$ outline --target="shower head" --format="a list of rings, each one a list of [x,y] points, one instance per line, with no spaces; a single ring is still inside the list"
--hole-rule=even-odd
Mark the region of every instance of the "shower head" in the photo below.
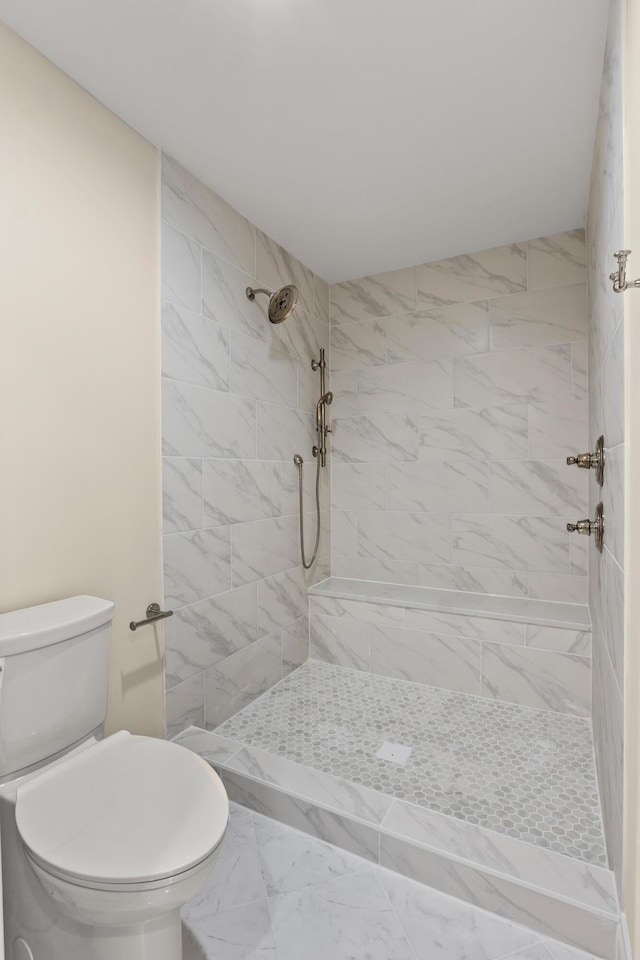
[[[298,291],[296,286],[292,285],[286,285],[275,292],[262,288],[246,287],[246,295],[249,300],[254,301],[256,293],[263,293],[270,297],[268,308],[268,317],[271,323],[276,324],[280,323],[287,319],[293,311],[298,301]]]

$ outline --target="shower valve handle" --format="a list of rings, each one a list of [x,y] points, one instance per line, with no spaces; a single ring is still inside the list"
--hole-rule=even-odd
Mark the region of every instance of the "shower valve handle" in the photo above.
[[[589,518],[580,520],[575,523],[567,523],[567,532],[575,532],[586,535],[591,535],[592,529],[592,522]]]

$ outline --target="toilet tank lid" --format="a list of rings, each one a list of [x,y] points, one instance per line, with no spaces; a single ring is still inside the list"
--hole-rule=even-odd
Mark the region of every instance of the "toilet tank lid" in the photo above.
[[[90,596],[77,596],[35,606],[0,614],[0,657],[21,653],[47,646],[87,633],[111,621],[114,610],[114,602]]]

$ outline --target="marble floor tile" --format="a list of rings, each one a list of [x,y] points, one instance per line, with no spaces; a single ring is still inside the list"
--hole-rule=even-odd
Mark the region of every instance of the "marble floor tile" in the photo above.
[[[238,805],[232,804],[232,824],[225,840],[225,848],[204,891],[183,909],[183,960],[416,960],[497,960],[508,957],[517,960],[593,960],[597,958],[394,873]],[[246,838],[253,833],[250,863]],[[257,872],[261,873],[262,889],[256,884]],[[240,889],[243,876],[248,885]]]
[[[349,960],[364,958],[368,960],[415,960],[415,956],[404,932],[373,870],[359,876],[356,884],[351,877],[337,878],[297,891],[272,898],[269,903],[272,924],[279,960]]]
[[[183,960],[278,960],[271,927],[267,901],[263,900],[232,909],[218,912],[212,910],[210,914],[197,921],[183,921]]]
[[[231,816],[227,832],[222,841],[219,855],[212,872],[200,894],[191,900],[183,909],[183,918],[197,922],[213,913],[264,899],[266,894],[252,816],[240,813],[241,807]]]
[[[538,936],[531,931],[443,894],[431,890],[426,897],[424,886],[390,871],[379,869],[379,879],[414,949],[417,960],[488,960],[506,955],[538,942]]]

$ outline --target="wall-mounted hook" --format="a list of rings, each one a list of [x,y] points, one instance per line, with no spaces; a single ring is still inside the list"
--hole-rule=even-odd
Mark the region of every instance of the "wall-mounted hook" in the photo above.
[[[613,288],[614,292],[623,292],[627,289],[633,287],[640,288],[640,279],[629,281],[626,280],[626,266],[627,260],[632,251],[630,250],[618,250],[614,255],[618,262],[618,270],[610,274],[610,278],[613,282]]]

